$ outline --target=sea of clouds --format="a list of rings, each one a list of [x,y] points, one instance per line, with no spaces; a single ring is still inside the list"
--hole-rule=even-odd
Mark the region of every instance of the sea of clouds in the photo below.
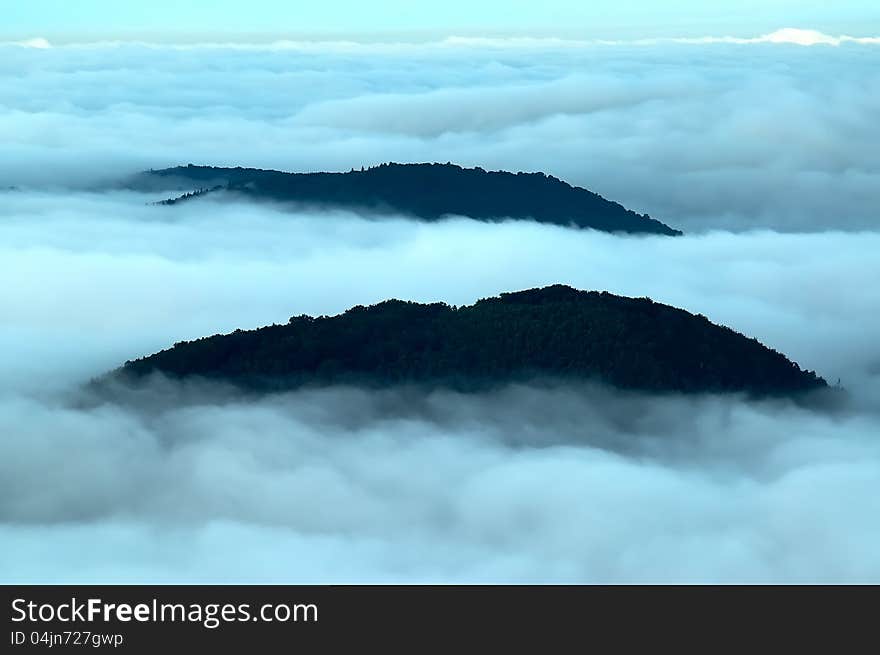
[[[880,83],[874,43],[674,42],[630,44],[455,39],[433,44],[294,44],[177,47],[136,44],[0,46],[0,353],[0,581],[326,582],[535,581],[880,581],[880,320],[877,137]],[[755,337],[848,390],[845,401],[827,409],[733,397],[646,397],[597,387],[538,383],[479,394],[333,388],[254,398],[213,386],[155,381],[138,393],[97,399],[80,390],[83,381],[182,339],[285,321],[295,314],[331,314],[391,297],[465,304],[492,294],[555,283],[645,297],[679,306]],[[343,170],[386,161],[446,161],[512,170],[544,170],[687,231],[685,238],[625,237],[518,221],[488,224],[456,216],[432,225],[392,216],[368,218],[345,212],[307,213],[210,197],[167,208],[148,204],[158,196],[110,188],[117,179],[142,169],[190,162],[300,170]]]
[[[880,43],[848,40],[789,29],[753,42],[600,43],[531,39],[451,39],[429,44],[281,43],[258,46],[99,44],[54,47],[0,46],[0,139],[4,147],[0,173],[4,185],[74,185],[115,178],[122,171],[189,163],[269,167],[284,170],[342,170],[389,161],[451,161],[465,165],[551,173],[686,230],[769,228],[789,231],[872,228],[879,197],[876,118],[880,110],[880,71],[875,64]]]

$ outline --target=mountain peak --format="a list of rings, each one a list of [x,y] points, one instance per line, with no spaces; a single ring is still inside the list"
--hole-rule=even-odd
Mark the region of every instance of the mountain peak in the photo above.
[[[700,316],[645,298],[628,298],[604,292],[577,290],[560,284],[484,298],[469,306],[455,307],[442,303],[425,304],[392,299],[367,307],[358,305],[337,316],[293,316],[287,324],[214,336],[183,344],[127,364],[117,373],[123,379],[136,379],[155,372],[177,378],[198,377],[222,381],[255,390],[284,390],[306,385],[354,384],[363,385],[423,384],[468,390],[539,378],[598,381],[620,388],[659,392],[743,392],[758,395],[784,395],[825,388],[825,381],[762,344]]]

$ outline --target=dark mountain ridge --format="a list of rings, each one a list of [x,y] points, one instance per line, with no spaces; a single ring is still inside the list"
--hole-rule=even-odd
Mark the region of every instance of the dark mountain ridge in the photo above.
[[[188,193],[160,202],[169,205],[213,191],[233,191],[251,198],[313,206],[391,212],[431,221],[451,215],[461,215],[480,220],[530,219],[538,222],[615,232],[661,234],[674,236],[682,233],[644,214],[638,214],[597,194],[542,173],[487,172],[481,168],[464,168],[451,164],[403,164],[392,163],[344,173],[321,172],[297,173],[245,168],[226,168],[188,165],[142,173],[128,184],[135,187],[167,190],[171,188]]]
[[[494,296],[464,307],[390,300],[369,307],[357,306],[335,317],[293,316],[288,323],[178,343],[171,348],[126,364],[110,377],[129,381],[157,372],[173,378],[206,378],[257,391],[277,391],[308,385],[353,384],[371,386],[422,384],[449,387],[465,391],[540,378],[603,382],[619,388],[660,392],[743,392],[759,396],[796,394],[826,387],[827,382],[754,339],[710,322],[707,318],[644,298],[631,298],[559,285]]]

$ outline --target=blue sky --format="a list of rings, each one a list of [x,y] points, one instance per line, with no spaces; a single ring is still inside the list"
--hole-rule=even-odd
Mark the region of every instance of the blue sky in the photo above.
[[[473,33],[506,33],[609,38],[732,34],[742,36],[764,33],[786,26],[811,28],[833,33],[872,35],[880,32],[876,0],[852,0],[834,3],[810,0],[670,0],[545,0],[536,3],[530,0],[450,0],[429,3],[407,0],[311,2],[305,3],[288,0],[192,0],[184,3],[177,0],[76,0],[15,0],[5,7],[0,33],[5,38],[53,37],[60,40],[87,40],[91,38],[148,38],[167,40],[222,38],[235,35],[274,37],[288,35],[358,35],[366,37],[390,34],[417,37],[428,34]]]

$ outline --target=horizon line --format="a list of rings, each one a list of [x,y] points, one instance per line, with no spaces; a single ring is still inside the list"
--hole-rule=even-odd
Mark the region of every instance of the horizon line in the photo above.
[[[740,45],[762,44],[803,46],[880,45],[880,36],[869,35],[859,36],[844,34],[834,35],[810,28],[784,27],[774,31],[756,36],[711,35],[697,36],[674,36],[628,39],[578,38],[555,36],[531,36],[512,32],[506,35],[450,34],[443,36],[436,34],[430,39],[399,38],[392,40],[365,38],[367,34],[352,34],[346,37],[317,36],[311,39],[302,34],[297,38],[280,38],[267,36],[258,40],[201,40],[183,41],[138,39],[58,40],[40,36],[0,41],[0,47],[18,47],[39,50],[58,48],[141,47],[161,49],[301,50],[333,48],[346,49],[484,47],[488,48],[545,47],[575,48],[580,47],[676,45],[712,45],[717,44]]]

